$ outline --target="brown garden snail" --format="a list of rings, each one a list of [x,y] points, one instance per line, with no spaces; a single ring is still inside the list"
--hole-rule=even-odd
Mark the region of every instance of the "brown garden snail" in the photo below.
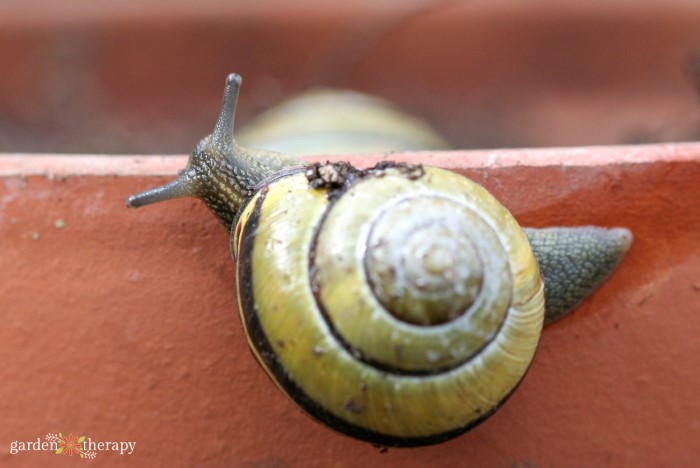
[[[387,163],[363,171],[341,163],[307,165],[291,156],[240,147],[233,139],[233,119],[241,78],[233,73],[228,78],[221,112],[213,133],[198,144],[176,181],[128,198],[130,208],[184,196],[201,198],[231,234],[232,252],[236,260],[239,311],[252,352],[273,381],[310,416],[342,433],[383,446],[419,446],[443,441],[469,430],[496,410],[520,382],[533,358],[545,317],[545,294],[550,319],[574,307],[610,273],[632,242],[627,229],[579,228],[521,229],[507,210],[479,185],[457,174],[437,168]]]

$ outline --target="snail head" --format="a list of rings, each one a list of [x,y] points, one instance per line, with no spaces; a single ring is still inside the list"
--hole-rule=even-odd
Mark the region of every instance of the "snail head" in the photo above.
[[[179,174],[176,179],[166,184],[129,197],[126,205],[132,209],[158,202],[177,198],[192,197],[201,199],[226,228],[230,228],[240,206],[249,191],[265,178],[285,168],[303,164],[294,157],[262,150],[244,148],[236,143],[233,134],[234,117],[242,78],[234,72],[227,77],[223,101],[219,116],[212,133],[201,140],[192,152],[187,165]]]

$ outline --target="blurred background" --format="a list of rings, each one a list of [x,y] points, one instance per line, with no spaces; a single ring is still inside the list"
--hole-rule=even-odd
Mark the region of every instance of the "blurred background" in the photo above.
[[[201,137],[210,132],[220,105],[225,75],[235,70],[244,78],[237,123],[244,124],[262,111],[305,90],[320,86],[352,89],[382,97],[430,123],[457,148],[527,147],[638,143],[697,140],[700,135],[700,2],[693,0],[650,0],[522,1],[355,0],[346,2],[265,0],[140,1],[24,0],[0,4],[0,152],[137,153],[188,153]]]

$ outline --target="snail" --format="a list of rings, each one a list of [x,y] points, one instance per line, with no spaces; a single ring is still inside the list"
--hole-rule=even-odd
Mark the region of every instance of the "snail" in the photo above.
[[[237,132],[236,140],[242,145],[298,155],[322,154],[375,153],[395,151],[446,150],[451,148],[445,139],[421,119],[407,114],[383,99],[350,90],[320,88],[307,91],[283,102],[257,116]]]
[[[304,412],[338,432],[381,446],[418,446],[442,442],[463,433],[491,415],[517,387],[533,360],[546,314],[550,321],[572,308],[608,276],[630,246],[631,234],[624,228],[604,229],[599,227],[522,229],[504,206],[478,184],[455,173],[438,168],[386,162],[362,171],[346,163],[306,164],[292,156],[239,146],[233,138],[233,120],[241,79],[235,73],[228,76],[221,112],[212,134],[204,138],[194,150],[184,171],[172,182],[128,198],[127,206],[136,207],[183,196],[200,198],[231,234],[240,316],[250,348],[265,372]]]

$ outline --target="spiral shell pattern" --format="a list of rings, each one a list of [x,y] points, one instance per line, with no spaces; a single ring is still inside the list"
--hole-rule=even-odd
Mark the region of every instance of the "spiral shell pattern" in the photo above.
[[[312,189],[302,170],[269,179],[242,208],[232,235],[232,251],[237,260],[239,308],[251,349],[272,380],[308,414],[340,432],[383,446],[414,446],[440,442],[464,432],[491,414],[521,381],[534,355],[542,326],[544,310],[543,284],[526,236],[507,210],[479,185],[450,171],[427,167],[419,178],[394,167],[368,173],[337,196],[328,197],[328,189]]]

